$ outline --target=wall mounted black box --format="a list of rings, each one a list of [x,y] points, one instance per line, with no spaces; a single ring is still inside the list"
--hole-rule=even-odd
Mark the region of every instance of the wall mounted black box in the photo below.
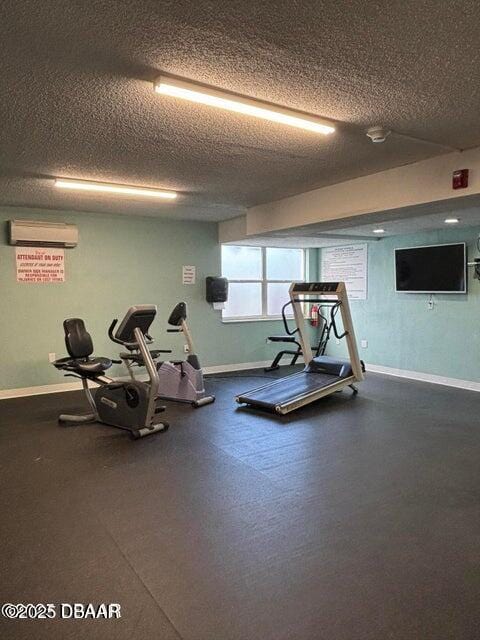
[[[206,298],[207,302],[212,303],[223,303],[227,301],[228,297],[228,282],[227,278],[222,277],[218,277],[208,276],[206,279]]]

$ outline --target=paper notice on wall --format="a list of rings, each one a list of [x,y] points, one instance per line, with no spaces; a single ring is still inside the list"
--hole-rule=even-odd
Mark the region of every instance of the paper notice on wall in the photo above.
[[[196,280],[196,267],[194,266],[190,266],[186,265],[188,266],[183,266],[182,271],[182,281],[184,285],[194,285]]]
[[[368,261],[367,250],[367,244],[357,244],[348,246],[323,248],[321,252],[321,272],[322,280],[326,282],[336,282],[341,281],[345,282],[348,295],[351,300],[365,300],[367,297],[367,265]]]
[[[60,283],[65,282],[65,253],[64,249],[56,248],[40,248],[16,247],[16,268],[17,282],[38,283]]]

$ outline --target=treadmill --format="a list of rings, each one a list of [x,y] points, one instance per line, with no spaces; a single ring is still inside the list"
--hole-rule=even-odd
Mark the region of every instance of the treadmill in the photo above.
[[[294,319],[298,329],[299,340],[304,354],[305,368],[300,372],[283,378],[241,394],[235,398],[237,403],[271,411],[283,415],[348,386],[357,394],[357,389],[354,383],[362,381],[364,377],[364,367],[359,357],[350,311],[345,282],[310,282],[308,283],[292,283],[289,289],[289,295],[293,307]],[[313,356],[309,338],[306,331],[303,309],[304,303],[319,303],[330,307],[330,318],[336,339],[346,339],[349,359],[334,358],[326,356]],[[339,334],[335,319],[338,311],[340,311],[344,330],[343,334]]]

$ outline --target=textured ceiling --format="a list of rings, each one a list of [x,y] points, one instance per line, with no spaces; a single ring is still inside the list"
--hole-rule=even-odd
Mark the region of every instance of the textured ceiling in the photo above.
[[[431,203],[394,210],[361,215],[362,224],[357,217],[342,219],[276,231],[265,235],[253,236],[241,242],[233,242],[229,244],[272,246],[320,247],[337,245],[341,242],[363,242],[367,239],[376,241],[388,236],[413,234],[425,231],[431,231],[446,228],[445,219],[449,217],[456,217],[459,221],[454,228],[480,227],[480,196],[476,195],[457,199],[453,208],[449,201]],[[384,228],[385,234],[378,236],[373,233],[374,228]]]
[[[0,4],[0,204],[217,220],[239,215],[244,208],[445,152],[442,147],[392,135],[384,145],[372,145],[361,130],[378,123],[403,133],[459,148],[480,145],[480,37],[480,14],[476,1],[402,0],[257,1],[233,0],[226,2],[187,1],[63,0],[3,0]],[[162,71],[341,121],[338,132],[328,138],[156,95],[150,82]],[[50,176],[74,177],[176,189],[182,193],[176,204],[88,196],[52,190]]]

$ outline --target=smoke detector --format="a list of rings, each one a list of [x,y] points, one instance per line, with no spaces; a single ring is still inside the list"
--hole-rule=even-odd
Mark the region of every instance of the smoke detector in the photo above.
[[[366,133],[367,137],[374,143],[383,143],[391,132],[383,127],[381,126],[375,126],[369,128]]]

